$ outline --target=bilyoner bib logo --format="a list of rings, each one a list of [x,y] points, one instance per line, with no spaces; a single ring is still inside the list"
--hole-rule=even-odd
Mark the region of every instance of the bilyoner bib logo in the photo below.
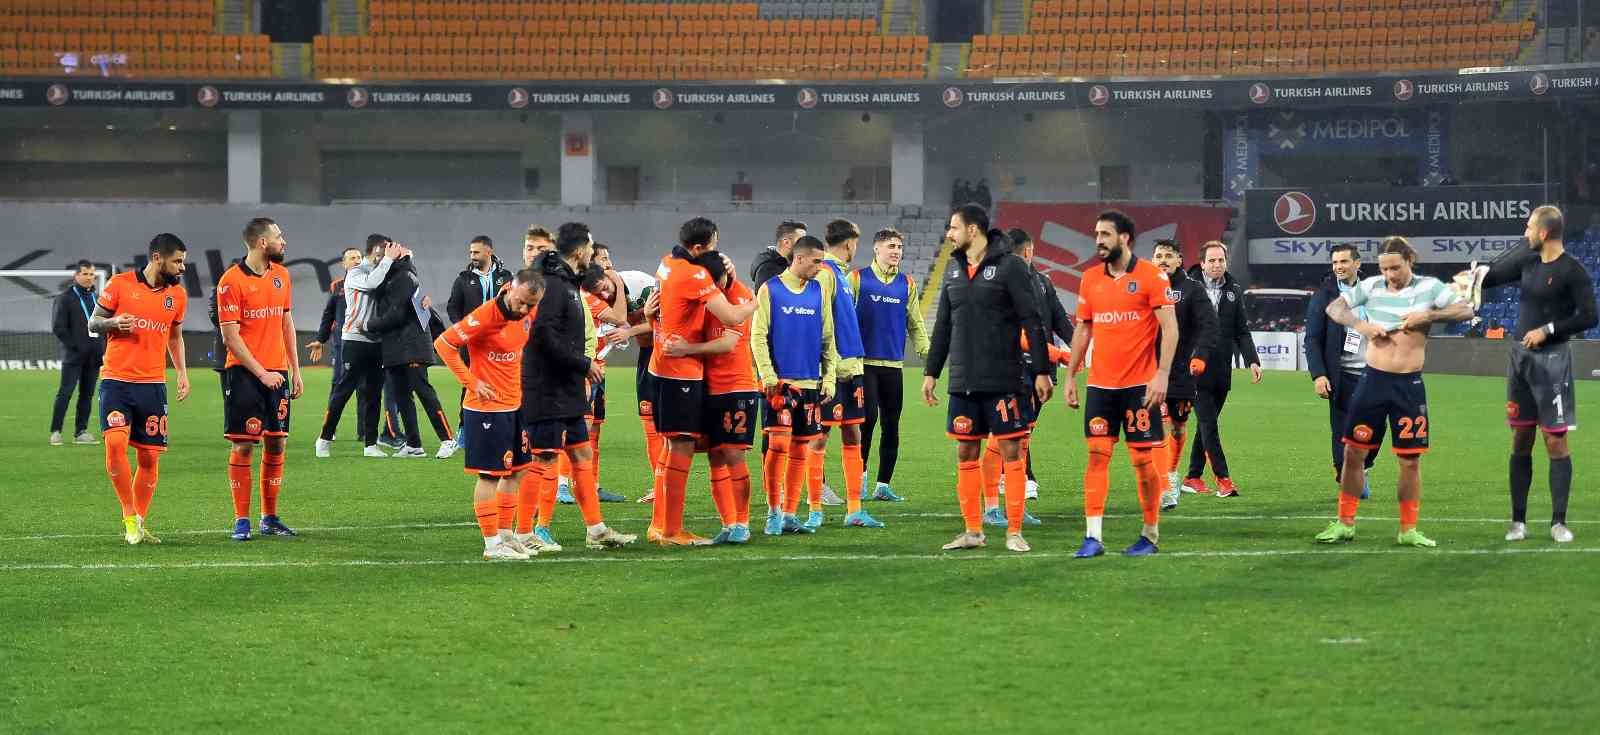
[[[1291,235],[1302,235],[1314,226],[1316,219],[1315,205],[1307,194],[1295,191],[1285,193],[1279,197],[1274,206],[1274,218],[1281,231]]]

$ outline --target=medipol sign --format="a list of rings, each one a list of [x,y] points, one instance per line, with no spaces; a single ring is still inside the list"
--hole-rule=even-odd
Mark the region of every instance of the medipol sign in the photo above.
[[[1247,192],[1245,214],[1250,262],[1254,264],[1327,264],[1333,246],[1350,242],[1360,249],[1363,261],[1373,262],[1384,238],[1394,235],[1405,236],[1416,249],[1421,263],[1458,263],[1491,259],[1521,243],[1527,220],[1544,192],[1540,186],[1480,186],[1472,187],[1440,187],[1255,189]]]

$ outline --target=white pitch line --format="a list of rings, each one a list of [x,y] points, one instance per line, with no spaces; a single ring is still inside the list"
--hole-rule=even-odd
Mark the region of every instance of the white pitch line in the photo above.
[[[320,527],[297,527],[297,531],[313,533],[356,531],[452,529],[477,526],[476,522],[451,522],[447,523],[407,523],[376,525],[351,525]],[[1265,515],[1177,516],[1168,514],[1169,524],[1184,521],[1224,522],[1289,521],[1330,521],[1334,516],[1324,515]],[[110,531],[99,533],[30,535],[26,536],[0,536],[0,543],[11,542],[106,538],[110,536],[120,536],[120,532]],[[956,519],[962,516],[958,513],[930,513],[877,513],[878,518],[935,519]],[[1503,518],[1425,518],[1424,523],[1503,524],[1509,521]],[[231,527],[208,529],[160,530],[161,536],[226,535],[231,532]],[[1058,519],[1066,522],[1082,519],[1079,515],[1041,513],[1035,515],[1042,519]],[[1398,517],[1361,516],[1359,520],[1373,522],[1398,522]],[[1141,518],[1138,514],[1107,514],[1108,519],[1124,519]],[[1600,524],[1600,520],[1568,520],[1567,525]],[[692,521],[718,521],[717,515],[688,517]]]
[[[669,557],[618,556],[628,552],[614,552],[609,556],[586,557],[543,557],[530,563],[567,564],[778,563],[842,561],[936,561],[940,562],[1021,561],[1044,559],[1071,559],[1072,555],[1066,552],[1043,552],[1024,554],[985,553],[788,555],[772,556],[722,556],[701,552]],[[128,571],[291,568],[368,568],[485,565],[474,557],[469,559],[397,560],[218,561],[207,562],[66,564],[62,563],[32,563],[0,565],[0,572],[53,571]],[[1218,551],[1164,552],[1154,558],[1198,558],[1411,555],[1421,557],[1438,555],[1455,556],[1501,556],[1539,554],[1600,554],[1600,547],[1548,547],[1512,549],[1447,549],[1421,550],[1396,548],[1386,549],[1282,549]]]

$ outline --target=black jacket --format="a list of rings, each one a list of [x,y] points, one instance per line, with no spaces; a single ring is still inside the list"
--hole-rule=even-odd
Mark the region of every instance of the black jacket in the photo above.
[[[1189,371],[1189,361],[1196,356],[1206,360],[1209,368],[1210,356],[1215,350],[1217,342],[1217,316],[1202,285],[1179,268],[1171,274],[1171,295],[1176,297],[1175,315],[1178,325],[1179,341],[1169,375],[1169,393],[1177,393],[1179,398],[1186,397],[1193,392],[1196,381]]]
[[[74,283],[57,296],[53,305],[52,332],[62,345],[62,361],[73,363],[99,361],[104,355],[104,335],[91,336],[88,327],[88,315],[92,315],[97,303],[97,295],[93,289],[84,292]]]
[[[330,293],[320,317],[317,332],[316,341],[326,344],[332,339],[341,338],[346,309],[346,304],[344,296],[344,281],[342,277],[333,281],[330,287]]]
[[[459,321],[485,301],[479,279],[479,274],[469,269],[465,269],[459,273],[453,282],[446,306],[446,314],[451,324]],[[492,282],[491,299],[513,279],[513,274],[496,260],[495,266],[489,274]]]
[[[1216,307],[1217,327],[1215,331],[1215,341],[1208,353],[1206,370],[1198,382],[1200,387],[1216,390],[1227,390],[1231,388],[1232,374],[1232,358],[1236,354],[1243,358],[1246,366],[1260,364],[1251,333],[1246,323],[1243,288],[1230,274],[1225,273],[1221,296]],[[1206,306],[1210,304],[1202,272],[1196,279],[1200,298],[1206,299]]]
[[[409,256],[394,262],[377,292],[374,313],[368,322],[366,332],[381,341],[381,353],[383,365],[389,367],[411,364],[433,365],[432,338],[428,330],[419,322],[411,300],[421,286],[414,264]]]
[[[1344,351],[1347,329],[1327,316],[1326,309],[1330,303],[1342,295],[1334,277],[1330,272],[1309,300],[1306,316],[1305,348],[1310,376],[1313,381],[1319,377],[1328,377],[1332,391],[1339,392],[1346,373],[1340,365]]]
[[[938,378],[948,359],[950,370],[948,393],[1010,393],[1031,390],[1018,367],[1023,358],[1018,336],[1026,332],[1030,348],[1030,361],[1025,369],[1036,375],[1049,373],[1047,344],[1032,267],[1014,253],[1008,237],[998,229],[988,233],[988,250],[971,277],[965,252],[953,253],[944,276],[924,375]]]
[[[759,291],[760,286],[765,284],[772,278],[778,275],[788,268],[790,261],[777,251],[776,247],[769,246],[760,253],[752,263],[750,273],[753,291]]]
[[[1053,284],[1045,274],[1035,269],[1031,269],[1034,289],[1039,302],[1041,318],[1047,339],[1058,338],[1070,345],[1073,333],[1070,319]],[[1058,367],[1051,363],[1049,373],[1054,381],[1057,377]],[[1023,354],[1025,366],[1032,357],[1028,354]],[[1024,377],[1032,372],[1025,367]]]
[[[578,287],[580,277],[556,252],[550,252],[540,257],[533,266],[545,276],[545,289],[523,357],[523,416],[529,422],[554,419],[582,418],[588,408],[586,380],[591,361],[585,355],[585,320],[590,318]]]

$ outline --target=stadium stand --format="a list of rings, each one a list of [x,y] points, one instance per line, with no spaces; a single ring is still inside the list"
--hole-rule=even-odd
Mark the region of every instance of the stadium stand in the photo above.
[[[100,76],[124,78],[258,78],[271,76],[270,42],[266,35],[223,35],[219,30],[216,8],[211,0],[15,0],[0,4],[0,76]]]
[[[1520,339],[1521,334],[1515,334],[1520,304],[1520,290],[1513,287],[1490,290],[1485,295],[1485,301],[1479,313],[1482,323],[1477,325],[1462,324],[1452,327],[1449,331],[1454,334],[1478,334],[1491,333],[1498,328],[1505,330],[1499,338]],[[1595,285],[1596,298],[1600,300],[1600,226],[1589,226],[1579,237],[1565,243],[1568,253],[1579,260],[1588,272]],[[1583,339],[1600,339],[1600,326],[1583,333]]]
[[[914,79],[926,77],[927,37],[881,35],[876,3],[801,3],[443,2],[424,0],[371,0],[367,34],[356,36],[317,36],[313,45],[319,77],[376,79],[737,80],[794,77],[827,80]],[[560,38],[562,52],[552,53],[542,39]]]
[[[1038,0],[1032,3],[1026,34],[975,36],[964,69],[968,77],[1083,76],[1141,76],[1340,73],[1499,65],[1516,58],[1523,42],[1534,38],[1535,23],[1530,13],[1510,20],[1496,19],[1501,3],[1481,0],[1106,0]]]

